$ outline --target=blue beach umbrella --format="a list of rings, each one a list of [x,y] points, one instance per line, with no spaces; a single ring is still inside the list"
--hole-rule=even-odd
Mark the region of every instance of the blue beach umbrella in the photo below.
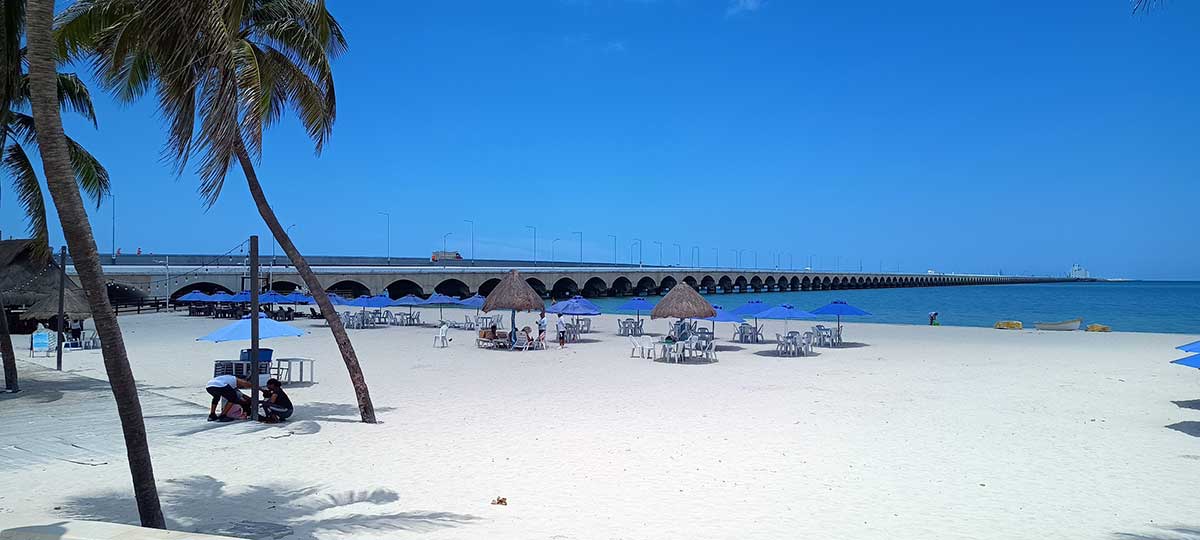
[[[788,329],[788,320],[807,319],[815,318],[814,314],[796,308],[789,304],[782,304],[757,313],[754,317],[758,318],[778,320],[785,320],[785,329]]]
[[[260,303],[272,304],[281,303],[286,303],[288,300],[288,296],[275,291],[269,291],[260,295],[259,299]]]
[[[392,306],[392,299],[383,293],[381,295],[369,296],[364,295],[354,299],[347,301],[345,305],[356,307],[360,307],[364,309],[369,308],[382,308]]]
[[[246,317],[204,336],[197,338],[197,341],[223,342],[230,341],[245,341],[250,340],[251,322],[249,316]],[[282,323],[266,318],[264,314],[260,314],[259,327],[259,340],[280,337],[296,337],[304,335],[304,331]]]
[[[458,298],[449,296],[439,293],[435,293],[422,302],[421,305],[430,306],[439,306],[439,318],[443,318],[442,308],[445,306],[449,306],[460,305],[460,301]]]
[[[619,311],[635,311],[640,322],[640,311],[651,311],[656,304],[651,302],[642,297],[634,297],[627,301],[617,308]]]
[[[394,306],[408,306],[410,315],[412,312],[412,307],[421,305],[424,300],[417,296],[412,294],[408,294],[398,299],[392,300],[391,305]]]
[[[824,306],[816,309],[810,313],[817,315],[836,315],[839,331],[841,327],[840,316],[868,316],[872,314],[850,305],[844,301],[836,300]]]
[[[1194,342],[1182,345],[1175,348],[1181,351],[1188,352],[1200,353],[1200,341]]]
[[[740,306],[732,311],[736,314],[746,316],[752,316],[755,320],[755,325],[757,328],[757,314],[770,308],[771,306],[759,300],[751,300]]]
[[[310,304],[314,303],[314,299],[309,295],[297,291],[293,291],[285,296],[286,302],[296,304]]]
[[[476,294],[468,298],[459,301],[459,304],[465,307],[470,308],[480,309],[484,304],[487,298],[479,294]]]
[[[336,306],[341,305],[347,305],[349,301],[336,293],[328,292],[327,296],[330,301],[332,305]]]
[[[552,313],[575,316],[591,316],[600,315],[600,311],[596,305],[579,296],[571,299],[552,304],[546,311]]]
[[[218,291],[212,295],[210,295],[207,301],[210,302],[229,302],[234,297],[227,293],[222,291]]]
[[[715,316],[699,319],[712,322],[712,328],[715,332],[715,322],[730,322],[739,324],[745,322],[743,317],[731,311],[725,310],[720,306],[716,305],[712,305],[717,314]]]
[[[197,290],[193,290],[183,295],[176,299],[177,302],[206,302],[210,299],[209,295]]]
[[[1200,354],[1196,354],[1187,357],[1175,360],[1170,363],[1172,363],[1188,367],[1191,367],[1200,369]]]
[[[250,291],[243,290],[235,294],[230,298],[229,302],[241,303],[250,302]]]

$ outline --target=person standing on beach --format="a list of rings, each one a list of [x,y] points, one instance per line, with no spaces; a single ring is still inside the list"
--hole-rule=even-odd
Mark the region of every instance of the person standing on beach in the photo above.
[[[537,322],[538,332],[538,341],[542,342],[542,346],[544,347],[545,336],[547,331],[547,325],[546,314],[544,310],[541,310],[539,318]]]
[[[558,337],[559,345],[559,349],[565,349],[566,337],[566,324],[562,317],[563,316],[559,312],[556,324],[556,328]]]

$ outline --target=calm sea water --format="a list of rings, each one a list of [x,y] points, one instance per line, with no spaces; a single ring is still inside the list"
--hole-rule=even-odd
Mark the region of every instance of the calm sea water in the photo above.
[[[834,300],[844,300],[873,314],[863,322],[927,324],[927,312],[938,311],[941,324],[991,327],[997,320],[1019,320],[1032,328],[1032,323],[1064,320],[1082,317],[1085,324],[1096,323],[1109,325],[1116,331],[1186,333],[1200,333],[1200,282],[1117,282],[1101,283],[1032,284],[794,292],[727,294],[705,295],[708,300],[727,309],[735,308],[750,299],[758,299],[770,304],[789,303],[801,309],[812,310]],[[613,312],[627,298],[594,298],[604,312]]]

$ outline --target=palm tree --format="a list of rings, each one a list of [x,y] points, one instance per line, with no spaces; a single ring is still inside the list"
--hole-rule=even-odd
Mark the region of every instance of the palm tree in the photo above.
[[[54,0],[28,0],[26,16],[26,36],[29,70],[28,88],[44,175],[81,283],[85,289],[97,331],[102,341],[102,353],[109,382],[114,395],[123,432],[139,515],[143,526],[161,528],[165,526],[156,488],[143,418],[134,377],[131,371],[117,318],[109,303],[106,284],[97,248],[72,168],[71,149],[63,132],[59,103],[56,64],[56,50],[53,32]]]
[[[31,237],[34,241],[34,256],[49,257],[50,253],[44,199],[39,180],[25,147],[36,145],[36,129],[34,119],[20,111],[29,109],[29,87],[27,74],[21,73],[14,89],[7,102],[0,104],[0,168],[12,178],[13,187],[25,211]],[[79,144],[68,137],[66,141],[70,152],[72,170],[79,188],[98,205],[109,192],[109,175],[101,164]],[[59,107],[65,111],[76,111],[96,125],[95,113],[87,88],[76,75],[61,72],[57,77]],[[0,298],[0,354],[3,358],[6,390],[19,391],[14,354],[2,298]],[[20,54],[18,63],[23,63],[24,54]],[[10,140],[14,141],[5,148],[5,143]]]
[[[65,56],[91,56],[99,78],[121,101],[137,100],[153,86],[168,124],[167,150],[180,173],[194,153],[199,157],[200,194],[209,206],[219,197],[226,175],[235,162],[241,169],[261,217],[294,266],[317,303],[332,332],[350,376],[363,422],[375,423],[375,413],[358,360],[343,324],[317,277],[285,231],[268,202],[253,165],[261,153],[262,131],[274,124],[287,109],[296,112],[319,154],[332,131],[336,102],[330,60],[345,51],[345,41],[338,23],[325,8],[324,0],[79,0],[60,15],[58,33],[60,50]]]

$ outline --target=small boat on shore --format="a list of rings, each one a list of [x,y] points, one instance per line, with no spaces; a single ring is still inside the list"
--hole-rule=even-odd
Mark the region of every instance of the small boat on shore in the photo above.
[[[1035,322],[1034,325],[1037,330],[1061,331],[1077,331],[1080,327],[1082,322],[1082,318],[1079,318],[1070,320],[1058,322],[1052,322],[1048,323],[1042,322]]]

